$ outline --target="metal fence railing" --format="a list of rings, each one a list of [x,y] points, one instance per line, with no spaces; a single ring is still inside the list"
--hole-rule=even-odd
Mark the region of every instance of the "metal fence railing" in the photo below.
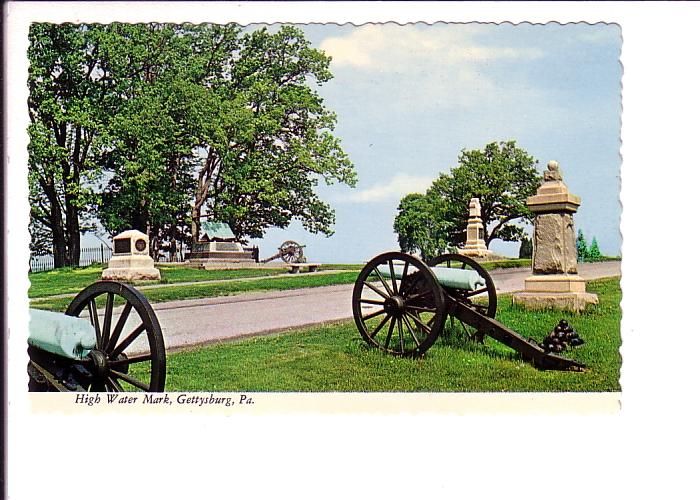
[[[104,244],[99,247],[86,247],[81,249],[79,265],[82,266],[87,266],[96,263],[107,263],[112,255],[112,249]],[[34,272],[50,270],[54,268],[54,260],[53,255],[49,254],[48,255],[34,256],[30,257],[30,268],[31,272]]]
[[[82,267],[97,263],[108,263],[112,255],[112,248],[102,244],[100,247],[86,247],[81,249],[79,266]],[[30,257],[30,272],[36,272],[54,269],[54,259],[52,254],[36,256]],[[160,251],[155,257],[156,262],[180,262],[184,261],[183,254],[185,250],[184,248],[173,254],[169,252]]]

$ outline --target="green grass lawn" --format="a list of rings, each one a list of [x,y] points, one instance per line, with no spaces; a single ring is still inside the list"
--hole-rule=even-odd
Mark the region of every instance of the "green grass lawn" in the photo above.
[[[30,284],[29,297],[34,298],[70,293],[76,293],[95,281],[99,280],[104,266],[96,264],[87,267],[79,268],[65,268],[33,273],[29,273]],[[278,269],[270,268],[223,270],[208,270],[169,266],[158,266],[161,273],[161,281],[155,281],[139,282],[146,284],[193,282],[213,280],[223,280],[252,277],[277,275],[287,271],[283,268]]]
[[[364,391],[494,392],[505,391],[619,391],[620,353],[620,298],[619,278],[591,281],[588,290],[599,295],[600,305],[581,314],[564,313],[559,311],[532,312],[510,305],[510,295],[500,297],[497,319],[525,336],[541,340],[561,318],[566,318],[587,343],[562,354],[586,364],[589,369],[584,373],[572,372],[541,371],[524,362],[510,349],[490,339],[483,345],[471,342],[454,333],[441,336],[421,360],[398,358],[367,347],[352,322],[198,348],[169,354],[166,389],[170,391],[309,391],[314,392],[337,391],[349,392]]]

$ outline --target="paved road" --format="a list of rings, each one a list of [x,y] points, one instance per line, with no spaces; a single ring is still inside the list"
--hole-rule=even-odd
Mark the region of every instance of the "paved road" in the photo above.
[[[165,338],[166,348],[170,349],[219,341],[253,335],[274,332],[316,324],[344,320],[352,317],[351,306],[352,284],[272,292],[257,292],[228,297],[189,300],[154,304],[154,308],[161,324]],[[490,273],[500,294],[523,289],[525,277],[529,275],[529,268],[495,270]],[[579,273],[583,278],[588,279],[620,275],[620,261],[579,264]]]

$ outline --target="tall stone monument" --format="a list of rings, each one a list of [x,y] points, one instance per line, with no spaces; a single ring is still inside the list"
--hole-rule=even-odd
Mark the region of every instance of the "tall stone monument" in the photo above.
[[[587,293],[585,281],[578,274],[573,215],[581,204],[580,198],[570,193],[563,182],[558,163],[550,160],[544,173],[544,179],[535,196],[529,197],[526,202],[529,208],[535,213],[534,244],[532,267],[532,275],[525,279],[525,290],[513,294],[513,302],[534,309],[553,308],[574,311],[583,311],[587,304],[597,304],[598,299],[595,294]]]
[[[467,240],[464,248],[459,250],[461,254],[472,257],[486,257],[492,253],[487,249],[484,239],[484,226],[481,217],[481,207],[479,198],[471,198],[469,206],[469,216],[467,228]]]
[[[154,261],[149,254],[149,239],[147,235],[137,230],[129,230],[121,233],[113,238],[113,254],[107,269],[103,270],[102,279],[131,281],[142,280],[161,280],[160,272],[154,265]]]

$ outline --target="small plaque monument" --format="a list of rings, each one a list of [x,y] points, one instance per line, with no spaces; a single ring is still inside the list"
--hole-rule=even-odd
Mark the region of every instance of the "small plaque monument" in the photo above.
[[[161,280],[160,272],[154,265],[154,261],[149,254],[149,239],[147,235],[137,230],[129,230],[121,233],[113,238],[113,254],[106,269],[102,272],[102,279],[122,281],[151,280]]]
[[[583,311],[587,304],[598,304],[597,295],[586,292],[586,283],[578,274],[573,215],[581,204],[580,198],[570,193],[562,178],[558,162],[550,161],[543,176],[543,181],[535,196],[528,197],[526,204],[535,213],[534,244],[532,267],[532,275],[525,279],[525,290],[513,294],[513,302],[529,308],[538,309],[551,308],[574,311]]]
[[[488,250],[484,240],[484,226],[481,217],[481,207],[479,198],[471,198],[469,206],[469,216],[467,228],[467,240],[464,248],[459,250],[459,253],[471,257],[488,257],[492,252]]]

